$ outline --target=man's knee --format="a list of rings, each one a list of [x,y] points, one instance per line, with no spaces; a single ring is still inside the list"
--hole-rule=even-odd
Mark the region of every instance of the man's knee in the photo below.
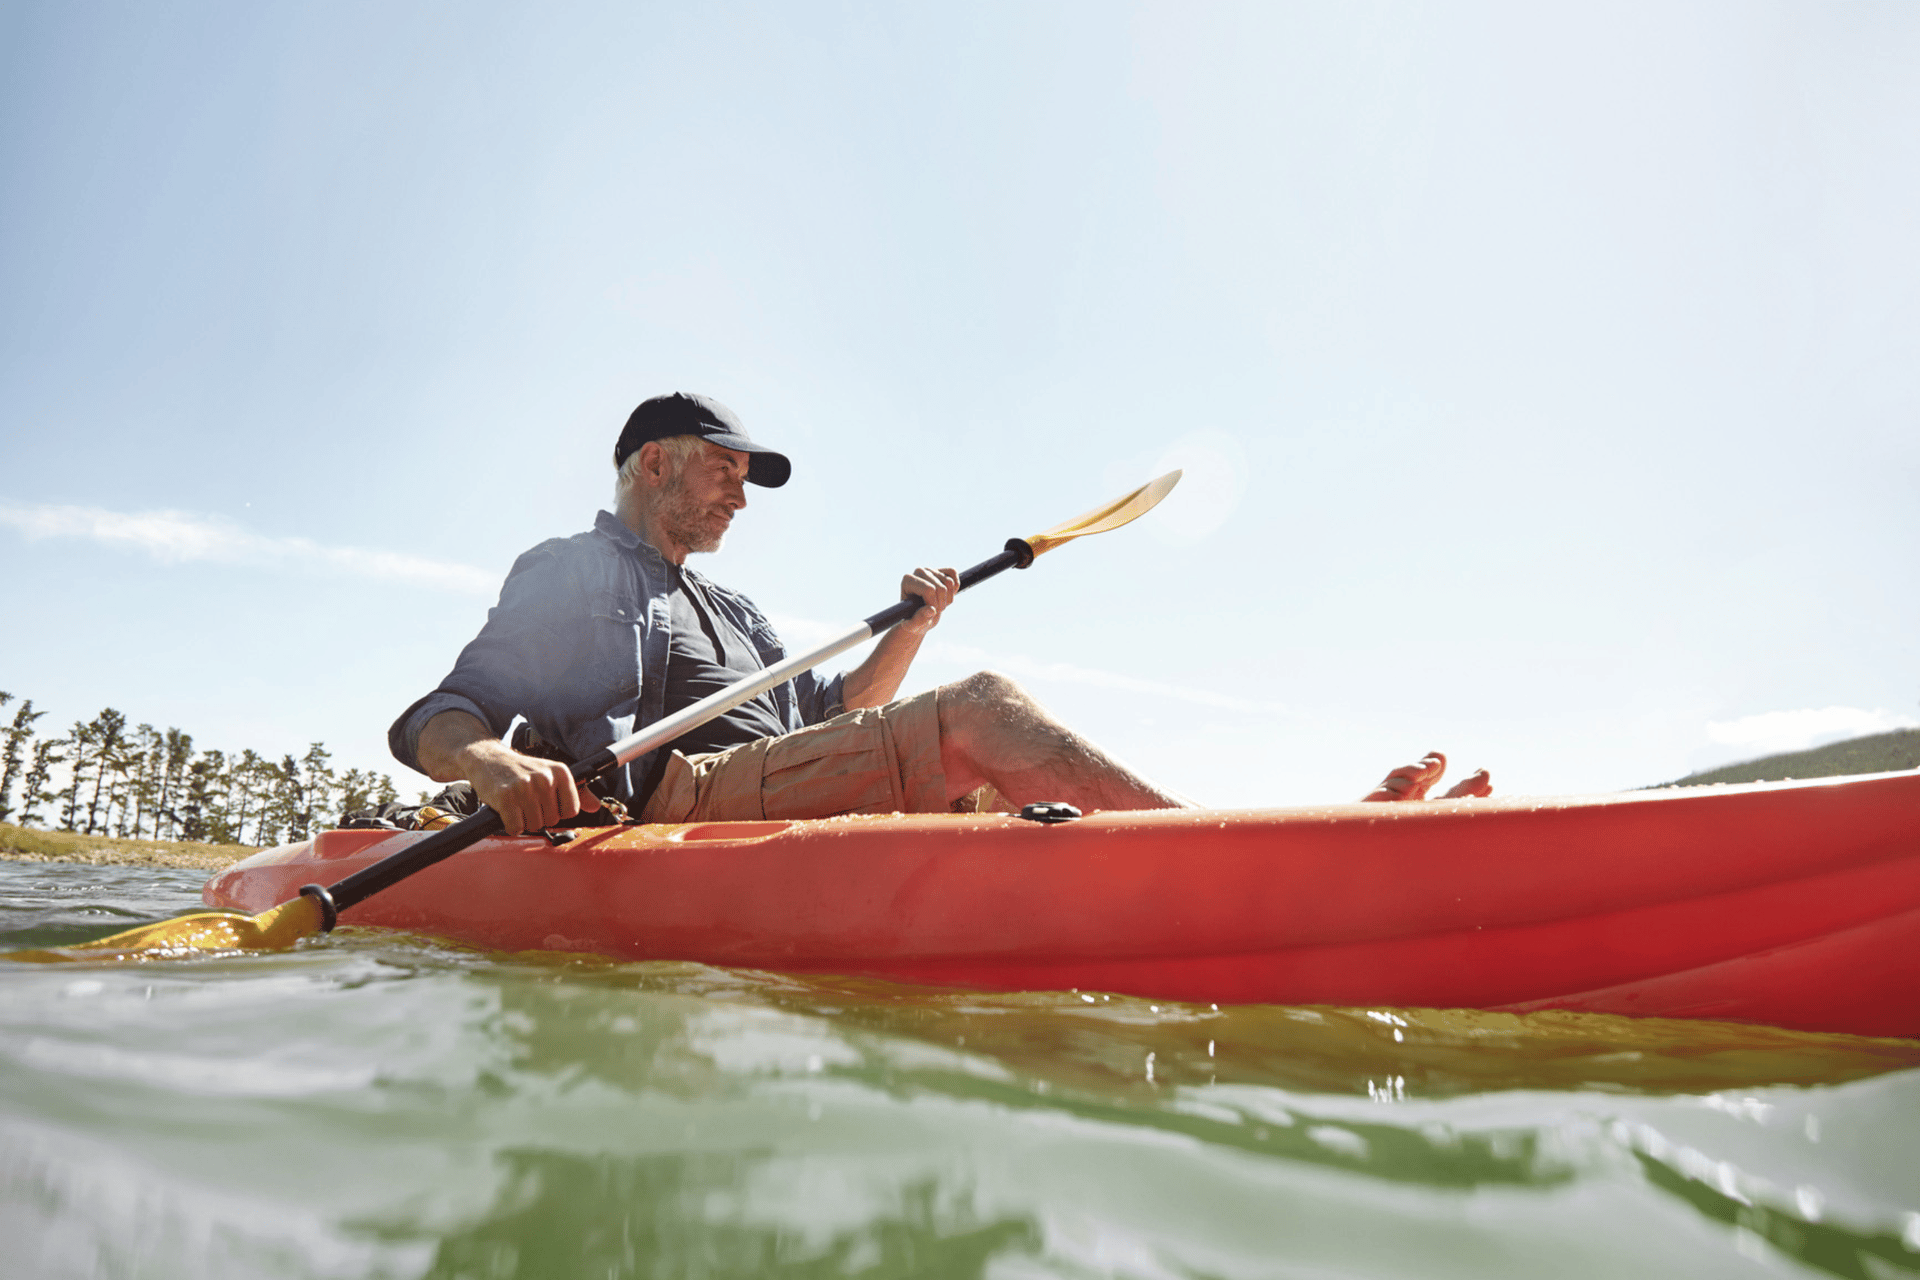
[[[1003,723],[1012,715],[1036,704],[1017,682],[998,672],[989,670],[978,672],[940,688],[937,696],[942,734],[963,733],[984,722]]]
[[[969,765],[990,774],[995,768],[1010,765],[1033,765],[1072,754],[1077,740],[1071,731],[1048,714],[1016,681],[998,672],[982,671],[940,689],[939,714],[943,755],[961,769]]]
[[[1030,701],[1024,690],[1012,678],[993,670],[982,670],[941,688],[942,700],[952,697],[956,702],[989,704],[1009,701]]]

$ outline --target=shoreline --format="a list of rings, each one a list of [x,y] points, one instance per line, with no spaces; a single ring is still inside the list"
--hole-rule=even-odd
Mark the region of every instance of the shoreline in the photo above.
[[[124,838],[22,827],[0,822],[0,861],[111,866],[158,867],[192,870],[220,870],[257,852],[255,847]]]

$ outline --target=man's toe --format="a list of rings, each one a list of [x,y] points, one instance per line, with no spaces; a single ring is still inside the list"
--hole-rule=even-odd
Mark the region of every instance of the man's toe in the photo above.
[[[1375,789],[1363,798],[1363,802],[1379,802],[1423,799],[1431,787],[1445,772],[1446,757],[1440,752],[1429,752],[1423,759],[1413,764],[1404,765],[1390,772]]]
[[[1447,790],[1442,798],[1486,797],[1491,794],[1490,774],[1484,767],[1470,775]]]

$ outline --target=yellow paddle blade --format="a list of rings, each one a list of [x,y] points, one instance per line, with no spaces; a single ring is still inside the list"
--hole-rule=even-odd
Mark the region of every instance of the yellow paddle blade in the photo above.
[[[302,896],[253,917],[233,912],[198,913],[145,925],[90,942],[60,948],[6,952],[5,959],[36,963],[109,960],[139,961],[180,958],[199,953],[244,950],[280,950],[290,948],[302,938],[322,931],[323,909],[314,898]]]
[[[1184,473],[1174,470],[1120,498],[1026,539],[1036,557],[1065,542],[1082,536],[1108,531],[1125,525],[1152,509],[1173,489]]]

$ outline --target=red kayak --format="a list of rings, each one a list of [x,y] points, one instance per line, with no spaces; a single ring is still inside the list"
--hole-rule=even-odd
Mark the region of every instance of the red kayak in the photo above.
[[[1850,778],[1554,798],[1529,797],[1233,811],[1105,813],[1051,825],[1006,815],[896,816],[583,829],[559,846],[542,837],[491,838],[345,911],[342,923],[406,928],[497,951],[554,950],[1006,990],[1079,988],[1189,1001],[1581,1011],[1753,1021],[1809,1030],[1920,1037],[1920,771]],[[418,833],[330,831],[309,842],[265,851],[213,877],[203,892],[208,905],[256,913],[294,896],[304,882],[331,883],[421,837]]]

